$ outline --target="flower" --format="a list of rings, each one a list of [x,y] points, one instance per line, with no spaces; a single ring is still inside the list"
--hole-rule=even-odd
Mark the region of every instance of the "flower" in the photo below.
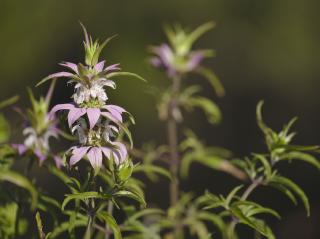
[[[78,107],[75,105],[70,103],[68,104],[59,104],[54,107],[53,108],[50,113],[51,117],[52,116],[57,112],[61,110],[68,110],[68,122],[70,129],[74,123],[80,118],[85,115],[86,115],[89,121],[90,127],[90,129],[93,129],[99,120],[101,115],[108,119],[119,125],[123,123],[123,119],[122,114],[125,112],[129,114],[126,110],[119,106],[113,105],[105,105],[101,107],[103,108],[84,108]]]
[[[144,81],[144,79],[137,75],[129,72],[121,72],[118,64],[114,64],[109,66],[105,66],[105,61],[99,61],[99,56],[102,50],[113,37],[107,39],[100,45],[98,41],[93,41],[91,37],[87,34],[86,28],[82,25],[85,37],[84,45],[85,51],[85,65],[68,62],[63,62],[59,64],[70,71],[64,71],[52,74],[42,80],[39,85],[51,79],[60,78],[67,78],[74,86],[73,102],[69,103],[59,104],[53,107],[49,114],[53,119],[58,111],[67,111],[67,121],[72,134],[78,136],[78,145],[70,148],[67,152],[71,154],[69,162],[70,166],[74,166],[82,159],[88,159],[92,167],[97,171],[102,167],[103,157],[112,160],[118,167],[126,161],[127,157],[127,150],[125,145],[117,140],[118,136],[123,132],[129,139],[132,146],[131,134],[123,120],[123,113],[127,114],[132,123],[134,123],[133,117],[122,107],[115,105],[105,104],[108,99],[105,87],[109,87],[115,90],[116,86],[115,81],[109,80],[113,77],[120,76],[128,76],[135,77]]]
[[[62,163],[62,160],[59,156],[52,153],[50,147],[49,142],[51,138],[56,138],[57,140],[61,131],[57,127],[57,121],[55,117],[50,117],[48,113],[48,109],[53,90],[55,85],[55,80],[51,85],[51,86],[47,94],[46,98],[41,98],[37,101],[34,97],[33,93],[28,89],[30,99],[32,104],[32,108],[28,109],[26,114],[17,108],[17,110],[26,119],[29,126],[23,130],[23,134],[25,138],[23,144],[12,144],[12,147],[17,150],[19,155],[23,155],[30,151],[39,161],[40,165],[48,158],[53,158],[55,162],[57,167],[61,167]]]
[[[159,46],[151,47],[151,51],[155,56],[151,58],[150,62],[154,66],[160,68],[164,68],[167,73],[169,77],[174,77],[179,74],[184,74],[196,70],[204,59],[213,55],[213,52],[210,50],[199,50],[193,51],[191,50],[192,46],[197,39],[203,34],[214,26],[211,22],[209,22],[199,27],[189,34],[188,34],[179,26],[174,26],[174,28],[165,27],[166,34],[169,40],[170,44],[162,44]]]

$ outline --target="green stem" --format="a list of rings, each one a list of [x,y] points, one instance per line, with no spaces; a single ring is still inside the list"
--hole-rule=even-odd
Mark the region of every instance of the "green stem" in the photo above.
[[[105,235],[105,239],[109,239],[111,235],[111,231],[109,226],[106,222],[105,231],[106,231]],[[113,215],[114,205],[112,201],[111,200],[108,204],[108,213],[109,215]]]
[[[180,93],[181,81],[181,77],[179,76],[174,78],[173,77],[172,92],[170,102],[169,102],[167,127],[168,139],[170,151],[170,156],[171,158],[169,168],[170,172],[172,176],[172,180],[170,184],[170,206],[172,207],[176,206],[179,200],[179,180],[178,176],[179,170],[179,164],[178,137],[177,120],[174,113],[178,106],[178,98]],[[183,237],[183,227],[181,223],[179,218],[174,218],[177,222],[174,229],[174,238],[179,239]]]

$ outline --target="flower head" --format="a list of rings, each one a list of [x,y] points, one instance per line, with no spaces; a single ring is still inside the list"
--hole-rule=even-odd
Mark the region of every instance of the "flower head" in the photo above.
[[[17,108],[17,111],[22,114],[25,119],[28,126],[23,130],[24,140],[23,144],[13,144],[13,147],[17,150],[20,155],[24,155],[25,153],[30,152],[38,159],[41,165],[47,158],[53,158],[57,166],[60,167],[62,163],[61,158],[51,152],[49,141],[52,138],[59,138],[60,131],[57,127],[57,121],[54,117],[50,117],[48,111],[49,106],[52,93],[54,88],[55,82],[53,82],[47,94],[46,98],[40,97],[40,99],[36,100],[31,90],[28,89],[29,96],[32,106],[26,113]]]
[[[214,53],[210,50],[198,50],[194,51],[191,49],[195,41],[203,34],[215,26],[210,22],[199,27],[192,32],[188,34],[186,32],[180,25],[176,25],[173,27],[166,27],[165,31],[171,45],[165,43],[155,47],[151,47],[151,52],[156,55],[151,59],[151,64],[157,67],[164,68],[169,76],[173,77],[178,74],[188,73],[194,71],[206,57],[211,57]]]
[[[72,133],[77,136],[79,145],[72,147],[68,152],[72,153],[69,162],[71,167],[84,158],[88,159],[94,169],[99,170],[102,166],[103,158],[111,159],[117,165],[122,164],[127,158],[127,151],[125,145],[117,140],[119,134],[123,132],[127,135],[132,146],[131,135],[124,122],[123,118],[123,114],[129,115],[131,122],[134,123],[132,116],[126,110],[119,106],[107,104],[108,97],[106,91],[106,87],[116,88],[115,82],[111,80],[112,77],[121,76],[132,76],[141,79],[141,77],[135,74],[127,72],[121,72],[118,64],[113,64],[109,66],[105,66],[105,61],[99,61],[99,56],[102,50],[113,37],[107,39],[100,45],[98,41],[93,41],[82,24],[85,38],[84,44],[85,52],[85,64],[76,64],[69,62],[59,63],[70,71],[60,72],[50,75],[41,81],[38,85],[48,80],[55,78],[67,78],[74,87],[73,102],[63,104],[59,104],[53,107],[50,113],[50,117],[54,118],[55,114],[60,111],[67,111],[67,119],[69,127]]]

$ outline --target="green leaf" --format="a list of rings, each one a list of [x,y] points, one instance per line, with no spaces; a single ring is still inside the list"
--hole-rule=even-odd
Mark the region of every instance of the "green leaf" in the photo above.
[[[301,152],[295,151],[287,153],[282,156],[281,156],[279,160],[299,160],[303,161],[312,165],[318,169],[320,169],[320,163],[318,159],[317,159],[313,156],[309,154]]]
[[[158,174],[163,176],[169,179],[170,180],[172,180],[172,177],[170,173],[164,168],[154,165],[145,164],[141,164],[134,168],[134,173],[145,172],[147,174]]]
[[[272,173],[272,169],[270,164],[268,160],[267,160],[265,156],[258,154],[254,154],[254,158],[261,162],[262,166],[263,165],[265,176],[266,174],[267,179],[271,177]]]
[[[190,46],[191,47],[195,41],[199,38],[205,33],[215,27],[215,23],[213,22],[208,22],[206,23],[205,23],[196,28],[194,31],[189,34],[186,40],[186,44]]]
[[[118,35],[114,35],[108,38],[98,47],[94,53],[93,57],[92,55],[92,60],[91,64],[94,65],[98,63],[99,57],[101,53],[104,48],[111,40],[117,36]]]
[[[119,227],[116,221],[113,216],[106,212],[101,212],[97,215],[99,219],[105,221],[106,224],[110,227],[113,232],[114,236],[115,239],[122,239],[121,232]]]
[[[220,122],[222,117],[221,112],[219,108],[214,102],[207,98],[198,96],[196,97],[191,97],[187,103],[186,101],[186,107],[192,107],[190,108],[198,107],[202,109],[206,115],[208,119],[208,121],[212,124],[216,124]]]
[[[226,238],[226,225],[221,217],[215,214],[208,212],[207,212],[202,211],[198,213],[197,216],[199,219],[210,222],[217,227],[223,236],[223,238]]]
[[[0,103],[0,109],[4,108],[11,105],[15,103],[19,100],[19,96],[14,96],[1,102]]]
[[[294,204],[295,205],[297,205],[297,201],[293,193],[288,189],[282,185],[275,183],[271,182],[269,183],[268,184],[268,185],[278,190],[287,196]]]
[[[199,67],[197,70],[198,73],[202,75],[205,79],[207,79],[212,86],[215,91],[215,92],[217,95],[217,96],[221,97],[225,95],[225,90],[222,84],[219,79],[214,72],[209,69],[208,69],[204,67]]]
[[[6,181],[16,185],[27,190],[30,193],[31,197],[31,208],[33,211],[36,207],[38,199],[38,194],[36,189],[28,179],[21,175],[15,172],[9,171],[0,170],[0,181]]]
[[[40,215],[40,214],[38,211],[36,214],[36,219],[37,227],[38,231],[39,239],[45,239],[46,237],[45,233],[43,231],[43,226],[42,221]]]
[[[264,207],[254,202],[248,201],[238,201],[232,204],[232,206],[240,207],[243,211],[245,210],[241,207],[244,206],[245,209],[246,207],[246,211],[245,215],[249,217],[256,216],[254,215],[261,214],[270,214],[279,219],[281,219],[281,216],[274,210],[270,208],[266,207]]]
[[[113,194],[114,197],[125,197],[130,198],[140,203],[142,207],[146,208],[146,203],[144,197],[137,192],[134,192],[126,190],[123,190],[119,191]]]
[[[307,197],[304,192],[299,186],[289,179],[281,176],[274,176],[271,180],[270,182],[279,184],[289,189],[299,196],[305,207],[307,214],[308,218],[310,215],[310,206],[309,201]]]
[[[1,113],[0,116],[0,144],[4,143],[8,141],[10,136],[10,126],[6,119],[5,118]]]
[[[64,222],[59,225],[59,226],[54,228],[50,235],[50,238],[55,238],[62,234],[63,232],[68,231],[69,227],[70,227],[70,223],[68,222]],[[79,218],[75,221],[75,225],[72,226],[76,227],[85,227],[87,224],[87,220],[84,220]]]
[[[62,211],[64,211],[65,207],[70,201],[74,200],[78,200],[85,201],[92,198],[98,199],[102,199],[107,200],[111,199],[111,195],[105,193],[101,193],[95,192],[91,191],[93,192],[86,192],[70,194],[67,194],[66,197],[63,202],[61,207]]]
[[[225,201],[226,208],[227,206],[228,208],[232,200],[235,196],[243,187],[243,185],[238,185],[240,186],[235,187],[228,195]]]
[[[125,76],[135,78],[140,80],[144,82],[148,82],[145,79],[137,74],[129,72],[112,72],[114,73],[110,73],[106,75],[106,78],[110,79],[114,77],[123,77],[121,76],[127,77]]]
[[[153,215],[164,215],[165,213],[160,209],[152,208],[148,208],[150,209],[145,209],[138,212],[134,214],[128,218],[128,221],[133,221],[137,220],[146,216]]]

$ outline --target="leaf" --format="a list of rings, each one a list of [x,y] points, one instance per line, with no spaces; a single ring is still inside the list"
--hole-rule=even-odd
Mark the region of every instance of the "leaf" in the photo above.
[[[98,199],[102,199],[107,200],[111,199],[111,195],[104,193],[100,193],[92,191],[93,192],[86,192],[70,194],[67,194],[66,197],[63,202],[61,207],[62,211],[64,211],[65,207],[70,201],[74,200],[78,200],[85,201],[85,200],[93,198]]]
[[[215,27],[215,23],[213,22],[208,22],[206,23],[205,23],[196,28],[194,31],[189,34],[186,41],[187,41],[187,44],[191,47],[195,41],[199,38],[205,33]]]
[[[225,201],[225,204],[228,208],[230,204],[233,198],[234,198],[238,191],[242,189],[243,187],[243,185],[238,185],[240,186],[235,187],[228,195]]]
[[[267,160],[265,156],[258,154],[254,154],[255,160],[256,158],[259,162],[260,161],[263,166],[265,175],[266,175],[267,179],[271,177],[272,173],[272,169],[270,164],[268,160]]]
[[[128,218],[128,221],[133,221],[137,220],[146,216],[153,215],[162,215],[166,214],[160,209],[154,208],[148,208],[150,209],[145,209],[134,214]]]
[[[8,141],[10,136],[10,126],[6,119],[5,118],[1,113],[0,116],[0,144],[4,143]]]
[[[137,74],[129,72],[112,72],[114,73],[110,73],[106,75],[106,78],[110,79],[114,77],[117,77],[126,76],[138,79],[144,82],[148,82],[145,79]]]
[[[217,95],[217,96],[221,97],[225,95],[225,90],[222,84],[219,79],[215,74],[214,72],[209,69],[208,69],[204,67],[199,67],[198,69],[197,67],[197,72],[202,75],[205,79],[207,79],[212,86],[215,91],[215,92]]]
[[[281,176],[274,176],[271,180],[270,182],[279,184],[289,189],[298,195],[303,203],[307,213],[308,218],[310,215],[310,206],[309,201],[307,197],[304,192],[299,186],[289,179]]]
[[[114,197],[125,197],[130,198],[140,203],[142,207],[146,207],[146,203],[142,195],[141,196],[138,192],[134,192],[126,190],[122,190],[120,191],[119,191],[113,194]]]
[[[292,192],[285,187],[281,185],[276,183],[271,182],[269,183],[268,184],[268,185],[278,190],[287,196],[294,204],[295,205],[297,205],[297,201],[295,197]]]
[[[14,96],[1,102],[0,103],[0,109],[4,108],[11,105],[15,103],[19,100],[19,96]]]
[[[151,173],[155,173],[163,176],[169,179],[170,180],[172,180],[172,177],[170,173],[164,168],[154,165],[145,164],[141,164],[134,168],[134,173],[145,172],[147,174]]]
[[[245,214],[246,216],[251,217],[257,214],[270,214],[279,219],[281,219],[281,216],[274,210],[270,208],[266,207],[264,207],[254,202],[248,201],[238,201],[232,204],[235,206],[242,208],[240,207],[245,206],[247,210]],[[244,212],[243,208],[242,209]]]
[[[118,35],[114,35],[108,38],[98,47],[94,53],[93,57],[92,55],[92,60],[91,64],[94,65],[98,63],[99,57],[101,53],[104,48],[111,40],[117,36]]]
[[[69,227],[70,227],[70,223],[68,222],[64,222],[59,225],[59,226],[54,228],[50,235],[50,238],[55,238],[62,234],[63,232],[68,231]],[[85,227],[87,224],[87,220],[84,220],[79,218],[75,221],[75,225],[72,226],[76,227]]]
[[[318,169],[320,169],[320,163],[318,159],[317,159],[313,156],[309,154],[301,152],[295,151],[287,153],[285,155],[281,156],[279,160],[299,160],[303,161],[312,165]]]
[[[101,212],[97,215],[100,220],[104,220],[109,227],[110,227],[113,232],[114,236],[115,239],[122,239],[121,232],[119,227],[116,221],[113,216],[106,212]]]
[[[198,218],[202,220],[208,221],[215,225],[220,231],[223,236],[223,238],[226,238],[226,226],[222,218],[219,216],[215,214],[208,212],[200,211],[197,215]]]
[[[38,211],[36,214],[36,219],[37,227],[38,231],[39,239],[45,239],[46,237],[46,236],[43,231],[43,226],[42,221],[40,215],[40,214]]]
[[[222,117],[221,112],[218,106],[212,101],[207,98],[198,96],[196,97],[191,97],[188,102],[186,102],[187,105],[185,106],[193,108],[194,107],[198,107],[202,109],[206,115],[208,119],[208,121],[212,124],[216,124],[220,122]]]
[[[38,194],[36,189],[28,179],[21,175],[17,173],[12,171],[8,171],[0,170],[0,181],[6,181],[16,185],[27,190],[30,193],[31,197],[31,208],[33,211],[36,207],[38,199]]]

